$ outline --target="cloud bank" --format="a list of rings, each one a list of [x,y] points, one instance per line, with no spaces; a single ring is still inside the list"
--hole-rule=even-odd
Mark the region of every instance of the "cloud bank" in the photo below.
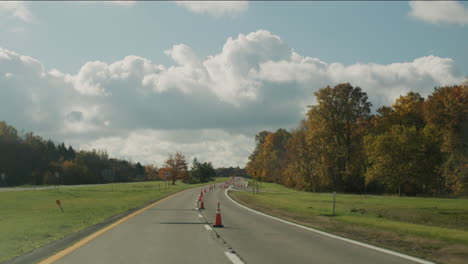
[[[195,156],[208,161],[213,161],[216,166],[244,165],[254,145],[253,135],[262,129],[291,128],[303,117],[307,106],[314,103],[313,92],[324,86],[345,82],[360,86],[368,95],[375,107],[393,102],[398,96],[411,90],[419,92],[424,96],[432,92],[435,86],[449,85],[462,82],[463,76],[458,72],[454,59],[431,56],[416,58],[412,61],[383,64],[372,63],[347,65],[337,62],[325,62],[320,59],[299,54],[282,41],[280,37],[266,30],[260,30],[228,38],[219,53],[201,58],[194,49],[184,44],[177,44],[163,52],[175,62],[173,66],[157,64],[144,57],[132,55],[114,62],[91,61],[84,64],[77,73],[65,73],[55,69],[47,69],[36,59],[5,49],[0,50],[0,118],[19,128],[85,148],[106,148],[111,156],[130,158],[146,163],[160,164],[169,152],[180,151],[186,153],[190,159]]]

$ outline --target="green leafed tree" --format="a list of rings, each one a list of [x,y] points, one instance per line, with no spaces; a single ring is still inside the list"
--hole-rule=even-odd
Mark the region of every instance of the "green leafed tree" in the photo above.
[[[211,163],[212,162],[203,162],[203,163],[198,161],[197,158],[194,158],[190,172],[190,181],[198,183],[208,182],[212,180],[216,175],[216,172]]]
[[[386,186],[389,191],[396,192],[400,195],[407,194],[413,194],[427,192],[432,192],[437,186],[439,180],[435,177],[438,166],[437,137],[433,137],[432,131],[428,129],[419,132],[415,126],[408,127],[406,126],[395,125],[388,131],[378,135],[369,135],[365,137],[365,150],[369,164],[365,177],[367,183],[374,181],[380,182]]]

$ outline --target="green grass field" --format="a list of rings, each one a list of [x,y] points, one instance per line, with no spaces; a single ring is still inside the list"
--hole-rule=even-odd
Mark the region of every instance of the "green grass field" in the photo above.
[[[191,185],[178,182],[168,190],[164,182],[142,182],[140,183],[116,184],[108,184],[100,186],[92,186],[73,188],[62,188],[46,190],[32,190],[22,191],[0,192],[0,263],[7,260],[58,239],[62,238],[67,235],[103,221],[111,217],[154,200],[157,200],[169,194],[200,185]],[[55,200],[60,200],[66,213],[62,213],[57,205]],[[224,181],[228,178],[216,178],[217,182]]]
[[[432,259],[444,263],[467,263],[462,261],[468,259],[468,199],[457,199],[417,198],[388,196],[337,194],[336,199],[336,216],[332,215],[333,201],[333,195],[329,193],[315,193],[296,191],[277,184],[263,183],[260,190],[264,191],[256,195],[249,192],[229,192],[235,199],[261,211],[330,232],[411,254]]]

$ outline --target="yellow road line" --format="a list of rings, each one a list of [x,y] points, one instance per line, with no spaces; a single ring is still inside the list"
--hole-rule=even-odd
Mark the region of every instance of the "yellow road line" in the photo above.
[[[105,227],[90,235],[82,239],[71,246],[64,249],[45,259],[37,263],[39,264],[49,264],[57,261],[62,258],[98,237],[105,233],[107,231],[113,228],[135,216],[142,212],[147,210],[152,207],[184,191],[181,191],[166,197],[151,204],[125,217],[110,225]]]

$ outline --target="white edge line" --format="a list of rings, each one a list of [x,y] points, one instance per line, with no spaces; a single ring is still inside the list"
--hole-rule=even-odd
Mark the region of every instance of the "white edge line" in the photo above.
[[[205,229],[209,231],[212,231],[212,228],[208,225],[204,225]]]
[[[390,250],[378,247],[372,245],[346,238],[335,235],[328,233],[312,228],[301,225],[284,220],[252,209],[245,206],[235,201],[227,194],[231,187],[229,187],[225,192],[226,197],[234,203],[243,208],[250,211],[272,219],[307,230],[318,233],[322,235],[337,239],[351,243],[357,245],[378,251],[410,260],[414,261],[418,263],[427,264],[435,264],[435,263],[407,255]]]
[[[228,258],[233,264],[244,264],[244,263],[236,254],[229,252],[224,252],[225,254]]]

